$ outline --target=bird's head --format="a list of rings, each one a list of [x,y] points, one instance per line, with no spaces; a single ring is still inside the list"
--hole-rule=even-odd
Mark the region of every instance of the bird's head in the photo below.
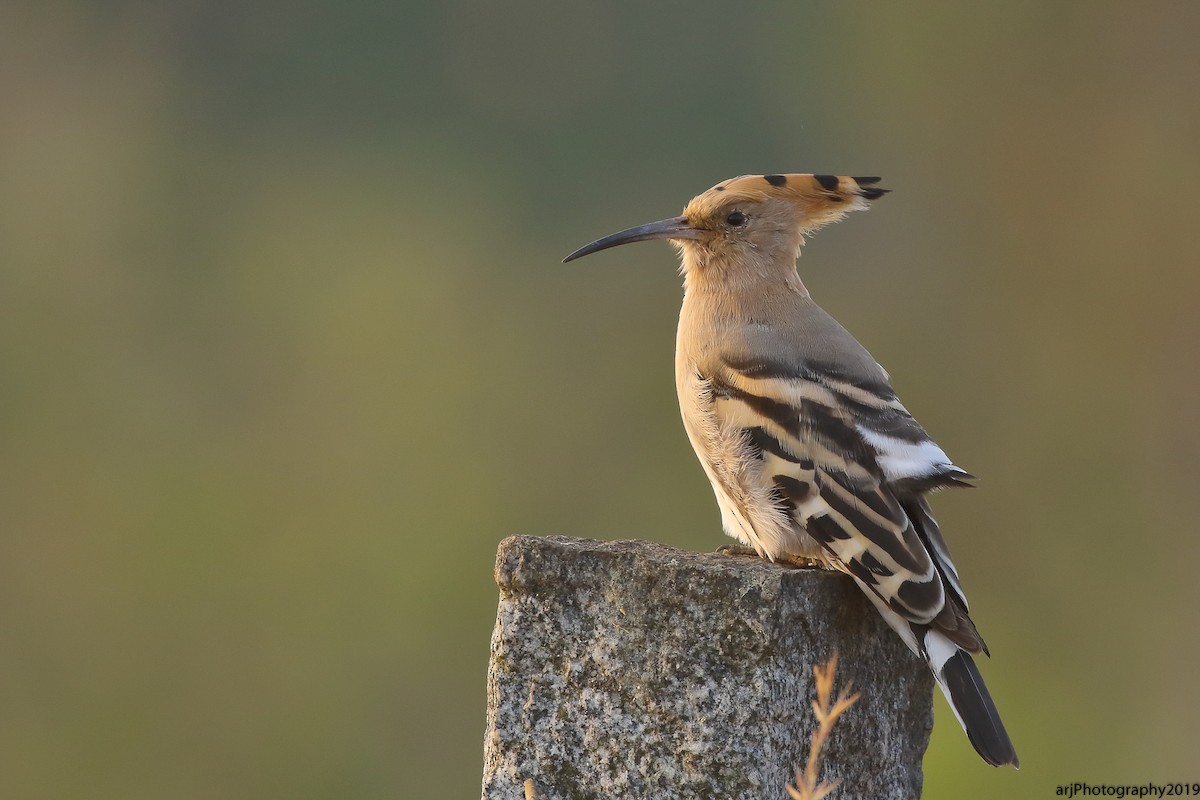
[[[802,174],[743,176],[723,181],[691,200],[682,215],[623,230],[586,245],[567,256],[565,262],[618,245],[653,239],[669,239],[683,249],[683,269],[691,278],[693,272],[736,272],[773,270],[782,265],[790,271],[805,234],[836,221],[851,211],[865,209],[870,201],[882,196],[887,190],[874,187],[879,178]]]

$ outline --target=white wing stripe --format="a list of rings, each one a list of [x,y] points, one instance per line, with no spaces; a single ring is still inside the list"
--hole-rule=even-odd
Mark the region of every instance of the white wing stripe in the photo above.
[[[878,462],[886,478],[893,481],[927,476],[946,471],[953,466],[948,456],[937,444],[930,440],[913,443],[878,433],[860,424],[855,426],[862,437],[878,454]]]

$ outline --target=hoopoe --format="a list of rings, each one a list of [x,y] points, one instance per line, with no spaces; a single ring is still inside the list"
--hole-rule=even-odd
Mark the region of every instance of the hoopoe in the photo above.
[[[887,373],[851,334],[814,302],[794,266],[805,236],[884,195],[877,178],[802,174],[744,176],[724,181],[693,199],[680,216],[631,228],[600,239],[566,256],[565,262],[621,244],[667,238],[681,250],[684,295],[676,341],[676,387],[685,431],[712,485],[726,533],[769,560],[813,561],[849,574],[912,651],[925,660],[977,752],[988,764],[1019,766],[1018,757],[971,655],[989,652],[971,619],[956,569],[925,496],[942,487],[970,485],[973,476],[956,466],[896,398]]]

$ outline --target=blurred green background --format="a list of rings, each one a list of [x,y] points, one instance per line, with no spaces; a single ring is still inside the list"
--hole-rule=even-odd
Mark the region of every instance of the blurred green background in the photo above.
[[[995,658],[983,667],[1026,766],[1018,773],[981,764],[942,701],[927,762],[926,798],[1049,797],[1058,783],[1200,781],[1200,610],[1195,583],[1200,505],[1198,197],[1200,165],[1200,6],[1195,3],[604,3],[543,0],[506,3],[12,3],[4,10],[0,47],[0,798],[448,798],[479,796],[495,546],[508,533],[644,538],[704,551],[725,543],[712,494],[677,421],[672,374],[673,332],[681,288],[666,244],[636,245],[563,267],[561,256],[603,233],[677,213],[690,197],[727,176],[758,172],[881,174],[892,196],[811,240],[799,265],[810,290],[887,365],[906,404],[982,488],[938,496],[935,504]]]

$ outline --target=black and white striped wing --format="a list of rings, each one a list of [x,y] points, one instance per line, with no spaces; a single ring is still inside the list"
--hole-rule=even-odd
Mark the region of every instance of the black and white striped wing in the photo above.
[[[713,378],[715,411],[722,424],[742,427],[748,445],[762,461],[762,475],[773,482],[778,506],[850,571],[882,604],[916,626],[934,626],[973,653],[983,647],[966,614],[966,604],[953,564],[921,493],[937,487],[964,484],[971,476],[955,466],[903,407],[882,376],[876,381],[853,380],[828,366],[782,367],[757,360],[726,361],[724,373]]]

